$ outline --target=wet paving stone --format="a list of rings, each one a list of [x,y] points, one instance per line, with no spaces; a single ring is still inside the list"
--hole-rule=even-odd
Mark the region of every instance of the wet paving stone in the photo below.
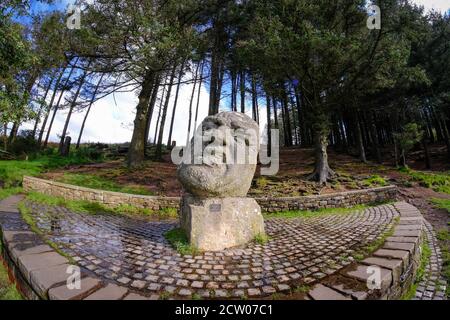
[[[348,258],[355,252],[376,239],[391,226],[398,213],[392,205],[383,205],[345,214],[322,215],[315,217],[286,219],[278,218],[268,218],[265,222],[269,240],[266,244],[250,243],[246,247],[229,249],[218,252],[205,252],[194,256],[178,254],[170,245],[164,237],[164,233],[178,226],[176,221],[149,221],[116,215],[102,214],[91,215],[72,212],[65,208],[48,206],[35,203],[28,203],[37,225],[49,239],[58,245],[62,251],[75,258],[78,264],[94,272],[100,277],[148,296],[156,294],[173,297],[189,297],[193,295],[212,298],[240,297],[245,296],[254,297],[269,296],[278,292],[288,292],[303,284],[317,281],[339,270],[349,263]]]

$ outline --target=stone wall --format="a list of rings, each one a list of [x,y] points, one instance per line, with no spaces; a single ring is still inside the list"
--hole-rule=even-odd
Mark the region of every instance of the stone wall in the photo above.
[[[111,208],[117,207],[121,205],[126,204],[141,208],[147,208],[153,210],[158,210],[166,208],[179,208],[180,198],[176,197],[145,196],[107,191],[92,189],[65,184],[48,180],[45,180],[26,176],[23,180],[23,185],[24,191],[36,191],[47,195],[61,197],[67,200],[83,200],[100,203]]]
[[[61,197],[70,200],[85,200],[100,203],[108,207],[114,208],[122,204],[127,204],[142,208],[146,208],[154,210],[158,210],[166,208],[178,208],[180,204],[180,197],[145,196],[90,189],[32,177],[24,177],[23,186],[25,191],[37,191],[48,195]],[[384,187],[330,194],[322,195],[295,197],[273,198],[255,198],[263,212],[275,212],[291,210],[313,210],[322,208],[349,207],[356,205],[395,200],[397,195],[397,188],[393,186]]]
[[[322,208],[326,208],[349,207],[361,204],[366,204],[396,200],[397,196],[397,190],[396,186],[387,186],[383,187],[360,190],[329,194],[308,196],[275,198],[258,198],[256,199],[263,212],[276,212],[292,210],[314,210]]]

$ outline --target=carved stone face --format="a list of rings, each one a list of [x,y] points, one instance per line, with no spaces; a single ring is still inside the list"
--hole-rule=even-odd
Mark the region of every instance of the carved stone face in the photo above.
[[[187,191],[195,196],[202,197],[245,197],[250,187],[256,168],[256,161],[259,150],[259,128],[256,122],[244,114],[236,112],[224,112],[205,118],[195,133],[187,150],[191,163],[183,163],[178,167],[177,174],[179,180]]]

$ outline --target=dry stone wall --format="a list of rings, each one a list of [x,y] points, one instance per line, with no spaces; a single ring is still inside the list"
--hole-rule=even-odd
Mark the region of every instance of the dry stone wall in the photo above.
[[[179,208],[181,198],[177,197],[145,196],[98,190],[75,186],[38,178],[25,176],[23,182],[24,191],[37,191],[48,195],[61,197],[68,200],[85,200],[99,203],[112,208],[125,204],[141,208],[147,208],[153,210],[160,210],[166,208]],[[349,207],[361,204],[373,203],[396,200],[397,196],[397,188],[394,186],[383,187],[339,193],[322,195],[295,197],[273,198],[255,198],[263,212],[276,212],[292,210],[313,210],[322,208]]]

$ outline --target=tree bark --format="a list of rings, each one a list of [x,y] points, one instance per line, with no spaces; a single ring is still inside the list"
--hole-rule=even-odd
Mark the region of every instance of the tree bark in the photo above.
[[[267,154],[270,158],[271,154],[271,116],[270,107],[271,109],[270,102],[270,97],[267,93],[266,96],[266,101],[267,107],[266,105],[267,119],[267,139],[268,137],[267,145],[268,151],[267,149]]]
[[[169,104],[170,98],[171,93],[175,76],[176,72],[176,65],[174,65],[172,71],[169,82],[165,103],[163,108],[162,113],[158,138],[155,155],[156,159],[159,160],[162,158],[162,143],[167,112]]]
[[[315,157],[315,167],[313,172],[309,178],[316,181],[320,184],[324,184],[331,178],[335,176],[335,172],[329,167],[328,160],[327,148],[328,144],[328,138],[329,132],[322,130],[315,133],[314,137]]]
[[[67,87],[74,70],[75,70],[75,64],[77,63],[78,59],[77,59],[73,67],[72,67],[66,80],[61,91],[51,119],[44,143],[43,147],[46,148],[47,146],[52,127],[56,116],[57,111],[58,111],[61,100]]]
[[[357,141],[358,146],[359,158],[362,162],[366,163],[367,161],[366,157],[365,152],[362,135],[362,132],[359,119],[357,114],[355,111],[355,119],[354,117],[355,125],[354,123],[355,126]]]
[[[211,60],[211,72],[210,89],[209,110],[208,114],[210,115],[214,115],[215,114],[217,98],[218,93],[219,71],[219,63],[216,50],[213,50],[213,52]]]
[[[274,116],[274,124],[276,129],[279,129],[278,119],[277,108],[277,102],[275,98],[272,98],[273,102]]]
[[[155,75],[153,71],[148,71],[143,81],[141,91],[139,95],[139,100],[138,104],[136,108],[136,114],[134,122],[134,127],[133,134],[130,146],[127,157],[126,163],[129,168],[134,168],[138,167],[142,165],[145,157],[145,144],[144,144],[146,129],[148,107],[151,94],[155,79]]]
[[[195,92],[197,81],[198,74],[200,63],[199,63],[196,68],[196,70],[194,78],[194,84],[191,95],[189,109],[188,129],[187,133],[186,144],[187,147],[189,143],[189,141],[191,131],[192,113],[192,108]],[[210,112],[213,112],[215,110],[210,110]]]
[[[156,145],[157,141],[158,134],[160,123],[161,115],[164,103],[165,102],[166,86],[164,85],[160,103],[158,110],[158,115],[155,130],[153,141],[153,144]]]
[[[200,72],[200,78],[199,83],[197,96],[197,100],[196,111],[194,121],[194,129],[195,131],[197,127],[198,115],[200,100],[201,91],[203,75],[204,66],[204,62],[203,61],[202,66]]]
[[[149,104],[147,113],[145,137],[143,142],[144,144],[144,149],[146,153],[147,149],[147,148],[150,136],[150,129],[151,123],[153,116],[159,90],[160,82],[160,76],[158,75],[155,80],[154,85],[152,89],[151,98]]]
[[[40,105],[39,109],[35,122],[32,135],[34,139],[35,139],[37,128],[39,124],[42,112],[46,102],[45,101],[54,79],[54,77],[52,77],[47,87],[46,88],[45,94],[44,94],[42,103]]]
[[[78,150],[80,146],[81,140],[84,130],[86,122],[90,112],[92,106],[98,91],[100,85],[103,79],[104,75],[103,73],[96,86],[90,102],[86,113],[82,123],[82,125],[80,129],[79,136],[77,141],[76,148]]]
[[[240,75],[240,95],[241,113],[245,113],[245,72],[241,70]]]
[[[231,73],[231,110],[233,111],[237,111],[237,76],[236,71],[232,70]]]
[[[80,82],[76,92],[73,98],[68,112],[63,130],[61,136],[59,147],[59,152],[62,156],[63,152],[66,135],[73,111],[76,105],[76,103],[82,88],[87,75],[87,71],[84,71],[84,72],[80,80]]]
[[[171,146],[172,142],[172,138],[173,128],[176,111],[179,94],[179,90],[180,90],[183,73],[186,61],[183,61],[180,70],[178,77],[178,81],[173,108],[170,126],[168,139],[167,146]]]
[[[46,110],[46,112],[43,123],[42,124],[41,129],[39,135],[38,142],[39,146],[42,142],[43,137],[48,120],[49,116],[50,115],[54,100],[56,96],[61,79],[65,71],[65,66],[60,72],[60,73],[55,84],[50,102]]]
[[[425,161],[426,169],[431,169],[431,162],[428,147],[428,143],[426,138],[425,137],[422,141],[422,143],[424,150]]]

